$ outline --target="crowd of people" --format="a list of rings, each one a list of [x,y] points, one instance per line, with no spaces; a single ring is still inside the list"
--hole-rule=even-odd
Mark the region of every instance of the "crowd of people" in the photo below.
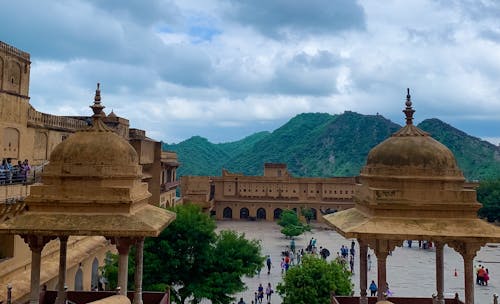
[[[11,158],[4,158],[0,166],[0,184],[24,183],[26,182],[31,168],[27,159],[22,162],[20,160],[13,166]]]

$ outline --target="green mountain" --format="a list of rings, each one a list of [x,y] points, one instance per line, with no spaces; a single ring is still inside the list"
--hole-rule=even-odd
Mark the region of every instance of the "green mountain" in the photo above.
[[[465,176],[471,180],[479,180],[487,178],[500,178],[500,149],[496,146],[488,142],[467,134],[438,119],[432,118],[423,121],[417,126],[425,131],[430,133],[432,137],[444,144],[453,152],[457,161]]]
[[[177,152],[181,165],[178,175],[220,175],[222,168],[250,175],[261,175],[265,162],[275,162],[286,163],[291,173],[296,176],[356,176],[365,163],[368,152],[376,145],[402,127],[379,115],[363,115],[348,111],[339,115],[332,115],[324,113],[306,113],[298,115],[272,133],[264,132],[257,133],[238,141],[218,144],[210,143],[207,139],[196,136],[178,144],[168,145],[164,144],[164,149]],[[450,148],[455,155],[460,167],[468,179],[479,179],[500,177],[500,149],[494,145],[471,136],[437,119],[428,119],[419,124],[419,127],[428,132],[435,138]]]

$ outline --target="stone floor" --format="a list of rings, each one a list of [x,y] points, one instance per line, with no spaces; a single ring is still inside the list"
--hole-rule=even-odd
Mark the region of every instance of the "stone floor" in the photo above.
[[[387,279],[395,296],[431,296],[435,291],[435,250],[418,249],[418,242],[413,242],[412,248],[405,247],[396,249],[387,261]],[[280,254],[290,243],[280,232],[280,227],[274,222],[225,221],[217,222],[218,230],[234,230],[245,233],[247,238],[261,240],[264,254],[270,254],[274,265],[269,276],[263,268],[260,275],[250,278],[245,278],[248,290],[236,295],[235,304],[242,296],[246,304],[250,304],[254,298],[254,294],[260,282],[265,288],[269,281],[274,289],[282,277],[279,265],[281,259]],[[475,304],[486,304],[493,303],[493,293],[500,294],[500,244],[490,244],[481,250],[475,260],[475,264],[483,264],[489,269],[490,277],[489,286],[482,286],[476,285],[475,292]],[[463,261],[460,255],[451,249],[445,246],[445,294],[450,297],[456,292],[464,299]],[[317,225],[312,231],[296,238],[296,249],[304,248],[312,237],[317,239],[317,247],[322,246],[330,250],[332,254],[331,258],[335,256],[342,244],[350,247],[351,240],[344,238],[334,231],[325,228],[326,226]],[[375,255],[369,250],[372,257],[372,268],[368,275],[368,281],[376,280],[377,272]],[[355,285],[355,293],[359,294],[358,260],[356,260],[353,281]],[[271,303],[281,303],[281,299],[278,294],[274,292]],[[455,268],[458,272],[455,277]],[[356,244],[356,249],[360,248]]]

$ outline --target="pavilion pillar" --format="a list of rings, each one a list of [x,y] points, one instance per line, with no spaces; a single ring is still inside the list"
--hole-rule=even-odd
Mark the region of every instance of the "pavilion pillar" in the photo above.
[[[452,247],[461,254],[464,262],[464,270],[465,292],[465,304],[474,304],[474,293],[475,275],[473,267],[473,260],[477,252],[483,244],[479,243],[465,242],[454,241],[456,242],[450,242],[451,247]]]
[[[358,240],[360,251],[359,249],[360,268],[360,293],[359,304],[368,304],[367,291],[367,256],[368,246],[367,244],[364,240],[360,239]]]
[[[118,269],[118,279],[117,286],[120,287],[119,294],[127,296],[128,271],[128,257],[132,240],[129,238],[121,237],[117,237],[115,240],[117,250],[119,254]]]
[[[143,268],[143,258],[144,242],[144,238],[139,238],[136,242],[135,268],[135,290],[133,304],[141,304],[143,303],[142,298],[142,290]]]
[[[437,300],[436,304],[445,304],[444,295],[443,293],[444,289],[444,257],[443,252],[444,244],[441,242],[435,242],[436,252],[436,284],[437,296]]]
[[[385,296],[387,284],[386,275],[386,262],[389,251],[388,248],[388,240],[376,240],[376,244],[375,253],[377,257],[377,267],[378,291],[377,295],[378,301],[385,300]]]
[[[57,296],[55,304],[64,304],[66,299],[65,280],[66,282],[67,259],[67,248],[68,236],[59,236],[60,244],[60,252],[59,267],[59,271],[57,291]]]
[[[40,292],[40,283],[41,261],[41,253],[44,247],[52,238],[44,236],[36,235],[22,235],[23,239],[29,246],[32,253],[31,268],[31,274],[30,299],[29,304],[39,304]]]

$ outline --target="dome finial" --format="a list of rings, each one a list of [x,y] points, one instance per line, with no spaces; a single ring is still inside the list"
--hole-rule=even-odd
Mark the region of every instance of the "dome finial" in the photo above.
[[[103,113],[103,109],[105,108],[101,103],[100,87],[100,83],[97,83],[97,86],[94,99],[94,103],[91,107],[93,111],[94,115],[91,117],[102,117],[106,115]]]
[[[413,123],[413,115],[415,111],[412,107],[411,97],[409,88],[407,88],[406,104],[405,102],[406,108],[402,111],[405,113],[406,117],[406,124],[408,125],[412,125]]]

